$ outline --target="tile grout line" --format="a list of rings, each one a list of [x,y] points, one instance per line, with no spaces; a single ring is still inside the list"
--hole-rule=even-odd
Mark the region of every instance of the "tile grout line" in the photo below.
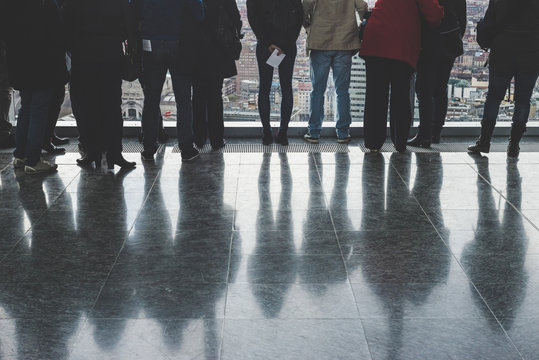
[[[342,246],[340,242],[338,234],[333,217],[333,215],[327,197],[325,189],[323,192],[326,205],[332,223],[333,229],[337,243],[340,253],[341,258],[348,282],[348,285],[353,297],[358,318],[353,320],[358,320],[360,325],[363,332],[365,342],[370,359],[374,359],[370,348],[362,318],[361,317],[359,308],[356,296],[354,292],[351,280],[349,274],[344,255],[342,250]],[[320,173],[319,167],[315,157],[312,154],[315,164],[319,179],[323,189],[323,179]]]
[[[480,297],[484,304],[496,321],[506,338],[513,347],[517,352],[521,358],[523,360],[525,359],[523,355],[520,351],[496,316],[491,308],[488,304],[485,299],[471,279],[470,279],[463,266],[455,254],[447,243],[438,229],[434,224],[432,220],[427,213],[424,208],[413,193],[411,193],[412,196],[421,209],[421,210],[433,227],[453,258],[455,260],[462,271],[466,278]],[[396,172],[404,183],[408,186],[409,184],[407,183],[391,161],[390,160],[390,165]],[[465,162],[466,165],[470,167],[475,171],[470,163]],[[462,158],[464,162],[464,155]],[[493,186],[492,188],[497,191]],[[490,185],[492,184],[486,182]]]

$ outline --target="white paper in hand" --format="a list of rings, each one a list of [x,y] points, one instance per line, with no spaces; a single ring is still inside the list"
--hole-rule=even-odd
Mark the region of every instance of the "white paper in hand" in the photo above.
[[[282,62],[286,55],[284,53],[280,55],[278,55],[278,51],[276,48],[274,51],[267,61],[267,64],[275,68],[278,68],[281,63]]]

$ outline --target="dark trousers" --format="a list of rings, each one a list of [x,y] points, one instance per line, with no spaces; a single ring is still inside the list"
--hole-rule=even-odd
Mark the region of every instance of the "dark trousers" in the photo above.
[[[51,139],[55,134],[55,128],[58,120],[62,105],[64,101],[65,97],[65,86],[61,85],[54,88],[49,109],[48,116],[47,126],[45,134],[44,143],[45,144],[51,143]]]
[[[416,88],[419,104],[419,108],[420,122],[418,128],[418,137],[422,139],[430,139],[432,135],[439,136],[446,119],[448,104],[448,94],[447,89],[451,71],[454,63],[454,59],[441,58],[435,54],[426,51],[421,54],[417,69]]]
[[[504,98],[510,85],[512,79],[515,78],[515,95],[514,93],[515,108],[513,116],[513,124],[524,126],[527,124],[531,107],[530,100],[539,75],[539,73],[523,73],[517,70],[512,74],[501,74],[491,67],[489,70],[489,87],[484,109],[483,123],[491,125],[493,128],[497,119],[500,105]]]
[[[177,108],[177,134],[179,147],[182,151],[192,148],[194,140],[192,126],[193,119],[191,94],[192,76],[186,69],[179,41],[151,41],[152,51],[143,53],[143,78],[145,99],[142,118],[143,140],[144,150],[153,153],[157,152],[158,146],[159,124],[161,95],[167,72],[170,72]]]
[[[77,95],[72,100],[76,109],[76,114],[81,138],[88,151],[88,155],[92,157],[98,157],[104,149],[107,153],[107,158],[113,160],[120,156],[122,151],[123,119],[121,107],[122,101],[122,83],[121,74],[122,66],[121,62],[99,63],[83,63],[73,59],[71,82],[71,90]]]
[[[258,65],[260,81],[259,87],[258,102],[259,112],[264,131],[271,131],[270,120],[270,110],[271,112],[270,96],[273,80],[274,68],[266,63],[271,54],[268,49],[260,44],[257,44],[256,53]],[[295,47],[286,52],[285,57],[280,65],[278,70],[281,90],[281,119],[279,132],[286,134],[290,120],[293,108],[293,100],[292,79],[295,60],[297,53],[297,48]]]
[[[364,125],[365,139],[365,146],[370,149],[380,149],[384,144],[386,137],[388,105],[390,105],[390,121],[392,142],[398,150],[404,150],[412,120],[410,97],[410,83],[414,68],[402,61],[382,58],[368,57],[366,61],[367,89],[366,96]]]
[[[215,148],[220,146],[224,140],[224,127],[223,108],[222,89],[224,79],[220,76],[196,76],[193,81],[193,130],[195,142],[198,147],[202,147],[206,142],[207,137],[209,137],[211,146]]]
[[[26,164],[29,166],[35,166],[38,162],[41,156],[41,151],[47,124],[48,111],[52,97],[53,89],[34,90],[20,90],[21,102],[21,107],[17,121],[16,142],[16,148],[14,152],[14,156],[22,159],[26,158]]]

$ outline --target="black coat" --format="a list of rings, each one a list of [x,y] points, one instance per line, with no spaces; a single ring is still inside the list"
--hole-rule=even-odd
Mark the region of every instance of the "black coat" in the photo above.
[[[241,33],[242,25],[241,17],[237,5],[236,0],[205,0],[205,17],[203,22],[199,23],[193,20],[192,25],[196,29],[193,33],[198,39],[193,43],[197,57],[195,71],[198,76],[216,76],[224,78],[228,78],[237,75],[236,63],[234,59],[226,56],[217,43],[216,36],[219,14],[219,6],[221,4],[239,33]]]
[[[0,22],[2,23],[1,36],[6,39],[7,60],[10,84],[17,90],[37,90],[55,87],[67,83],[68,77],[65,55],[66,51],[65,30],[62,23],[59,10],[53,0],[2,0],[1,17]]]
[[[439,0],[439,4],[444,7],[444,17],[440,26],[434,29],[424,24],[422,27],[422,50],[430,53],[435,57],[447,59],[454,59],[460,56],[464,53],[463,42],[463,38],[466,32],[467,20],[467,7],[466,0]]]
[[[72,54],[74,64],[82,62],[89,63],[107,63],[123,61],[123,47],[122,43],[128,38],[128,22],[124,13],[121,1],[128,1],[126,0],[66,0],[63,8],[63,12],[69,36],[69,47]],[[134,19],[130,24],[135,32],[136,21]]]
[[[247,7],[249,23],[260,44],[267,48],[271,45],[275,45],[281,48],[285,52],[295,46],[298,37],[303,23],[304,14],[301,0],[247,0]],[[288,7],[282,5],[288,3]]]
[[[533,73],[539,71],[539,1],[535,0],[492,0],[497,27],[501,29],[500,33],[496,36],[491,46],[490,67],[500,73],[510,75],[516,71],[520,71],[526,73]]]

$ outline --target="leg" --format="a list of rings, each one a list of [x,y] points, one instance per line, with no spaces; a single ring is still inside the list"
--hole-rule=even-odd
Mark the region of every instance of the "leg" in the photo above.
[[[315,50],[311,51],[310,60],[311,65],[310,74],[313,88],[310,97],[310,115],[308,129],[309,134],[314,138],[319,138],[321,130],[324,114],[324,100],[332,59],[331,52],[327,51],[322,51]]]
[[[365,145],[368,149],[379,150],[383,145],[386,139],[387,119],[388,106],[389,86],[389,82],[388,71],[385,59],[377,58],[368,58],[366,61],[366,66],[367,88],[365,105],[364,128]]]
[[[193,149],[194,140],[192,122],[193,124],[193,117],[191,93],[192,81],[189,75],[180,72],[178,66],[174,65],[170,67],[170,71],[172,79],[173,89],[177,105],[177,134],[179,147],[181,151],[189,150]]]
[[[441,60],[438,65],[436,76],[436,81],[434,91],[434,106],[435,108],[433,121],[431,125],[431,132],[433,137],[439,138],[446,119],[448,107],[448,84],[453,66],[455,60]]]
[[[405,151],[410,128],[412,121],[411,105],[409,99],[411,78],[413,74],[413,68],[405,62],[395,60],[391,60],[391,99],[390,112],[391,122],[394,127],[394,136],[392,139],[396,149],[400,152]]]
[[[26,156],[26,150],[29,126],[31,114],[31,110],[32,98],[33,94],[31,91],[21,90],[20,92],[21,102],[21,106],[18,117],[17,121],[16,142],[16,148],[14,152],[14,157],[21,159],[24,159]]]
[[[224,142],[224,129],[223,106],[222,89],[224,80],[221,76],[217,76],[208,80],[207,106],[208,120],[208,127],[210,142],[213,149],[217,149],[223,146]]]
[[[205,77],[198,75],[193,80],[193,96],[192,100],[193,112],[193,132],[196,144],[198,148],[202,148],[206,143],[208,128],[208,105],[209,107],[208,98],[208,81]]]
[[[295,61],[297,53],[297,49],[294,45],[294,48],[286,54],[286,56],[279,68],[279,77],[282,96],[281,111],[281,119],[279,133],[286,136],[293,109],[293,97],[292,80]]]
[[[163,57],[154,46],[154,52],[144,52],[143,57],[143,75],[144,91],[145,97],[142,118],[142,128],[144,136],[143,139],[144,151],[154,154],[158,148],[157,139],[158,139],[161,95],[168,68]]]
[[[423,51],[418,64],[416,80],[416,92],[419,104],[419,124],[417,134],[415,138],[417,144],[410,144],[416,146],[421,143],[430,144],[431,132],[431,125],[434,120],[435,105],[434,104],[434,90],[437,84],[438,79],[436,77],[437,66],[435,56],[426,51]]]
[[[11,103],[11,90],[8,86],[4,87],[0,85],[0,147],[9,142],[13,142],[13,140],[9,141],[10,138],[13,139],[13,136],[11,132],[12,126],[9,120],[9,114]]]
[[[44,135],[46,130],[48,114],[51,98],[52,100],[53,88],[48,89],[32,91],[32,94],[30,108],[30,119],[27,133],[26,152],[26,159],[27,157],[26,165],[33,167],[39,162],[41,155],[41,150],[42,148]]]
[[[101,135],[106,137],[107,159],[109,163],[113,160],[118,160],[122,158],[123,117],[121,108],[122,102],[122,91],[121,68],[121,64],[117,63],[106,63],[101,66],[99,80],[102,90],[100,93],[100,104],[101,118],[104,119],[104,125],[102,128],[103,133]]]
[[[44,140],[44,145],[51,143],[51,138],[55,135],[54,132],[58,119],[61,109],[63,103],[65,98],[65,85],[54,87],[51,102],[48,114],[47,129]]]
[[[351,116],[350,109],[350,96],[349,92],[351,75],[352,59],[352,51],[339,51],[335,57],[332,67],[337,97],[337,110],[338,108],[336,127],[337,136],[340,140],[348,137],[350,133]]]
[[[271,53],[260,44],[257,44],[256,53],[260,80],[259,84],[258,103],[258,108],[264,132],[266,134],[271,131],[270,118],[270,113],[271,109],[270,104],[270,94],[272,83],[274,68],[266,63]]]

